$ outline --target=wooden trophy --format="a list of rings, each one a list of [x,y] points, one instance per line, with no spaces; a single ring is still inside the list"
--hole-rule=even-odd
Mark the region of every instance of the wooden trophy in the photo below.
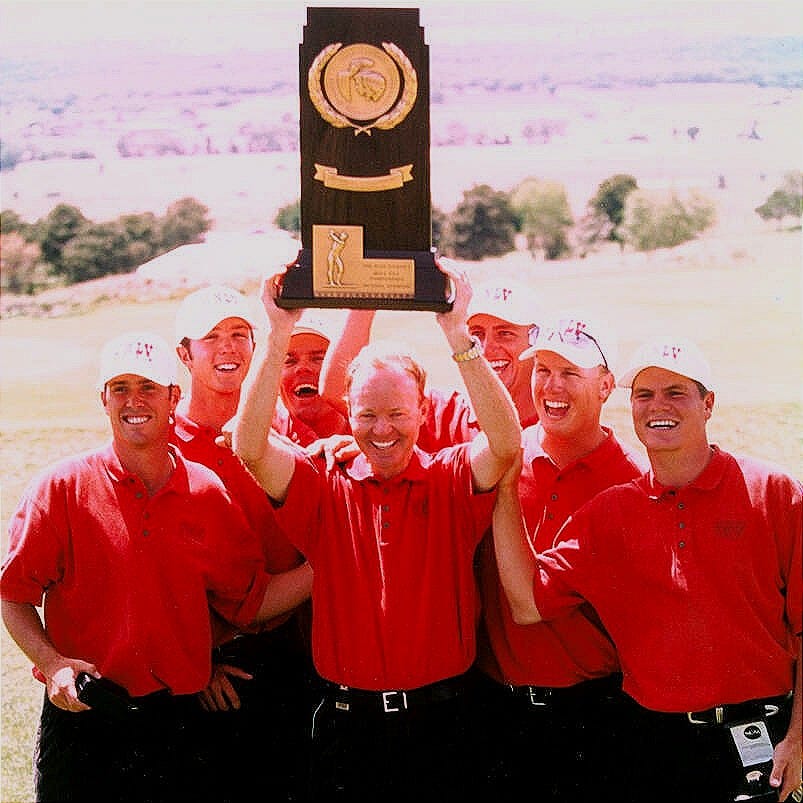
[[[435,265],[431,236],[429,85],[429,55],[417,9],[337,8],[307,8],[307,22],[300,47],[301,247],[295,263],[287,270],[278,304],[284,307],[325,307],[449,311],[446,276]]]

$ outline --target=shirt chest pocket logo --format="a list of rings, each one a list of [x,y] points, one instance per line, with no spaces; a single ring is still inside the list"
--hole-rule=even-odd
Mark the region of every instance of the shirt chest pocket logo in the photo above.
[[[719,536],[728,540],[737,540],[743,535],[745,528],[745,522],[738,520],[722,520],[715,523],[715,530]]]

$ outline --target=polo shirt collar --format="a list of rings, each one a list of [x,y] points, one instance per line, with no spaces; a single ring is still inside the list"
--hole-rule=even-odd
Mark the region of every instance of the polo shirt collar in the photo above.
[[[216,437],[220,433],[210,427],[204,426],[197,423],[191,419],[183,412],[177,410],[175,414],[175,422],[174,431],[177,438],[183,442],[189,442],[200,435],[205,435],[212,438]]]
[[[605,436],[604,440],[594,449],[589,453],[577,459],[559,471],[563,473],[577,466],[585,466],[592,470],[600,471],[615,458],[615,454],[619,449],[619,445],[609,427],[602,426]],[[552,458],[542,449],[543,426],[539,423],[532,428],[532,436],[527,438],[524,456],[524,460],[532,464],[539,458],[544,459],[552,463]]]
[[[710,445],[712,453],[711,458],[706,466],[698,476],[680,490],[689,490],[710,491],[716,488],[721,482],[732,459],[729,454],[725,453],[717,445]],[[665,486],[655,480],[652,471],[648,471],[638,481],[642,488],[649,496],[658,498],[669,491],[678,491],[677,487]]]
[[[141,483],[140,478],[123,467],[111,442],[100,451],[100,457],[111,480],[118,483],[122,483],[131,478]],[[181,493],[188,491],[189,483],[185,460],[174,446],[169,444],[168,448],[174,459],[175,468],[165,485],[160,489],[159,494],[171,490]]]
[[[349,477],[357,481],[373,480],[377,482],[398,482],[407,481],[414,482],[423,480],[426,475],[426,467],[431,461],[431,456],[422,451],[418,447],[414,447],[413,453],[407,467],[399,474],[389,480],[385,480],[375,475],[374,471],[366,457],[362,452],[355,457],[345,470]]]

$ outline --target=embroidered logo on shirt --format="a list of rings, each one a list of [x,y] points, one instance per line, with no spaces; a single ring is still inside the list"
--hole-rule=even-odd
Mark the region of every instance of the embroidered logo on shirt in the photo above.
[[[716,522],[715,527],[718,535],[729,540],[735,540],[741,537],[745,528],[745,522],[740,520],[724,520]]]

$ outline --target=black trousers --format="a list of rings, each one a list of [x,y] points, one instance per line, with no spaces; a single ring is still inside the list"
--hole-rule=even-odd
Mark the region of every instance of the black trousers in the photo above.
[[[210,764],[197,743],[199,709],[196,697],[158,698],[158,703],[130,715],[123,721],[112,718],[97,709],[80,712],[68,712],[53,705],[45,693],[34,757],[34,781],[37,803],[173,803],[210,800],[206,795],[206,777]]]
[[[523,789],[530,799],[560,803],[577,803],[588,800],[619,800],[615,792],[622,769],[620,726],[622,703],[619,675],[586,682],[564,690],[531,690],[527,688],[512,689],[484,676],[478,738],[482,778],[477,797],[485,801],[517,800]]]
[[[216,660],[241,667],[253,675],[252,681],[230,678],[241,700],[240,709],[222,712],[202,712],[201,735],[205,751],[215,756],[216,772],[210,780],[209,793],[216,803],[253,803],[256,789],[268,800],[278,803],[292,803],[309,800],[309,771],[312,717],[320,685],[309,655],[299,640],[295,622],[291,621],[274,630],[259,635],[239,637],[216,651]]]
[[[647,710],[630,700],[625,745],[630,775],[620,799],[624,801],[653,801],[659,803],[676,803],[680,801],[703,801],[707,803],[732,803],[740,793],[748,791],[745,787],[745,771],[730,733],[731,722],[699,725],[690,723],[686,714],[669,714]],[[774,715],[763,718],[773,746],[783,738],[789,726],[791,711],[791,699]],[[776,791],[760,798],[761,802],[779,800]]]
[[[339,709],[334,697],[325,693],[315,713],[313,732],[312,763],[312,796],[315,803],[327,803],[331,801],[398,803],[467,801],[476,799],[476,756],[472,741],[473,728],[471,722],[475,701],[471,692],[456,697],[388,712],[367,710],[352,706],[351,710]]]

